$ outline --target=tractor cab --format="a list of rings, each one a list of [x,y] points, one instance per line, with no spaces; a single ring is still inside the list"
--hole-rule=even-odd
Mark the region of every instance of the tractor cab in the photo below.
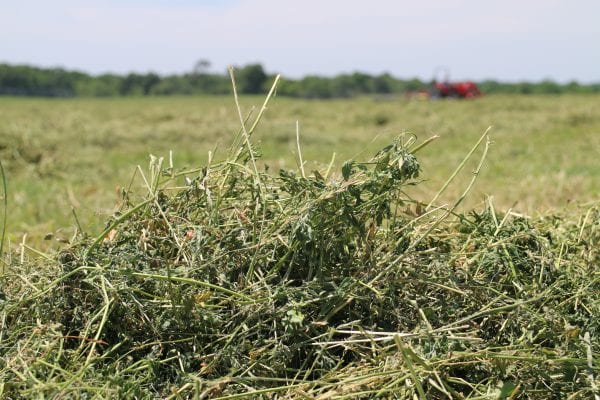
[[[475,82],[469,81],[463,81],[451,82],[449,78],[449,74],[447,70],[445,70],[444,79],[436,79],[440,74],[435,72],[430,95],[434,98],[475,98],[481,96],[481,92]]]

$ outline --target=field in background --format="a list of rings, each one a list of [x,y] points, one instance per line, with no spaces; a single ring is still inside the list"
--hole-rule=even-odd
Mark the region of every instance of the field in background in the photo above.
[[[282,398],[346,399],[350,398],[525,399],[598,397],[600,286],[600,204],[598,200],[598,119],[594,97],[533,98],[490,97],[470,102],[424,102],[393,99],[304,102],[275,99],[252,139],[237,134],[238,119],[231,100],[222,98],[86,100],[66,101],[3,99],[0,108],[6,114],[0,129],[0,152],[8,173],[11,251],[2,251],[0,283],[0,398],[56,397],[205,399]],[[480,180],[459,213],[441,203],[455,201],[489,154]],[[426,208],[406,196],[429,201],[457,165],[466,165],[448,191]],[[296,133],[295,121],[300,119],[303,159],[313,160],[296,172]],[[500,210],[510,207],[533,214],[570,205],[572,209],[531,218]],[[73,235],[71,246],[64,246],[77,221],[90,235]],[[495,144],[489,153],[489,134],[480,135],[490,123],[495,125]],[[472,150],[473,158],[460,162],[479,137],[487,143]],[[262,99],[246,97],[243,115]],[[338,155],[330,164],[342,172],[332,176],[327,165],[334,149]],[[202,168],[212,148],[216,162]],[[485,192],[496,196],[481,207]],[[425,171],[419,179],[417,154]],[[227,147],[233,136],[236,142],[229,153]],[[577,210],[577,203],[593,202]],[[263,156],[256,164],[258,146]],[[61,245],[61,251],[43,253]]]
[[[426,182],[411,194],[421,201],[428,201],[441,186],[484,130],[492,124],[493,145],[479,180],[465,203],[469,207],[480,205],[485,194],[493,195],[496,208],[510,208],[530,214],[551,209],[561,209],[570,204],[597,200],[600,190],[600,96],[565,95],[559,97],[541,96],[491,96],[473,101],[438,101],[434,102],[364,98],[349,100],[312,101],[275,98],[271,103],[256,134],[264,160],[275,172],[281,167],[295,169],[295,122],[299,119],[303,158],[309,161],[306,170],[325,167],[335,151],[337,168],[348,158],[364,160],[403,132],[412,132],[422,141],[435,134],[441,137],[418,154]],[[59,244],[41,241],[44,235],[53,231],[58,238],[71,236],[75,222],[71,209],[75,208],[84,229],[96,234],[119,200],[120,188],[128,186],[138,164],[146,171],[150,153],[168,159],[172,149],[175,168],[202,166],[210,149],[221,159],[240,124],[231,96],[220,97],[87,99],[0,99],[0,157],[6,169],[9,188],[9,209],[8,230],[12,243],[19,241],[24,233],[28,233],[28,243],[45,248]],[[473,167],[468,166],[446,193],[446,200],[454,199],[464,189]],[[262,97],[244,97],[242,101],[245,112],[261,105]],[[137,178],[132,186],[141,192],[141,181]]]

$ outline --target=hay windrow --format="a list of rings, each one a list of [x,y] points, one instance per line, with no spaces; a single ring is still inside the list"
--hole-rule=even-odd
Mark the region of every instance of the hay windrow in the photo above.
[[[447,216],[445,207],[429,209],[406,194],[417,181],[421,167],[413,153],[419,147],[413,138],[402,137],[365,162],[349,161],[332,177],[324,171],[281,171],[277,174],[255,169],[256,149],[240,140],[226,161],[210,164],[194,172],[175,173],[153,158],[144,199],[127,205],[107,223],[105,233],[95,238],[83,237],[49,261],[11,259],[2,280],[0,390],[4,398],[59,397],[104,398],[413,398],[452,399],[471,398],[589,398],[598,395],[600,316],[600,207],[590,207],[580,219],[549,217],[534,220],[512,213],[497,212],[490,201],[485,209]]]

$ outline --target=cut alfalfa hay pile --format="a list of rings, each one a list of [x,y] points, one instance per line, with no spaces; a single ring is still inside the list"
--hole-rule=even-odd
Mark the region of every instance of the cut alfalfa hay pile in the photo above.
[[[256,124],[247,133],[244,128],[226,161],[178,174],[155,159],[146,178],[146,198],[134,203],[125,195],[126,207],[109,220],[105,231],[95,239],[82,238],[55,257],[33,261],[9,254],[2,280],[0,350],[0,391],[5,398],[258,398],[337,399],[341,398],[506,399],[591,398],[598,393],[600,319],[600,251],[600,208],[592,208],[578,221],[547,218],[534,221],[515,214],[496,212],[489,201],[484,211],[457,215],[445,207],[423,206],[405,194],[421,171],[414,152],[421,148],[412,138],[402,137],[366,162],[346,162],[339,176],[325,171],[287,171],[271,174],[259,170],[249,138]]]

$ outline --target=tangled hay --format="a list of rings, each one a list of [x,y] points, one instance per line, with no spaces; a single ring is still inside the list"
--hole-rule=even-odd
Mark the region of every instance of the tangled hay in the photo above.
[[[96,238],[84,237],[52,258],[22,262],[14,256],[2,277],[0,312],[0,391],[4,398],[280,398],[325,399],[358,398],[509,399],[588,398],[598,395],[600,316],[600,207],[591,207],[579,221],[556,217],[533,220],[511,213],[499,213],[490,204],[483,210],[458,215],[445,207],[426,207],[405,194],[418,177],[421,168],[414,154],[420,148],[412,138],[401,137],[366,162],[347,161],[338,176],[327,171],[258,171],[257,154],[249,140],[251,131],[242,131],[225,161],[178,174],[154,158],[147,178],[147,195],[136,203],[126,194],[124,208],[107,222],[106,230]]]

